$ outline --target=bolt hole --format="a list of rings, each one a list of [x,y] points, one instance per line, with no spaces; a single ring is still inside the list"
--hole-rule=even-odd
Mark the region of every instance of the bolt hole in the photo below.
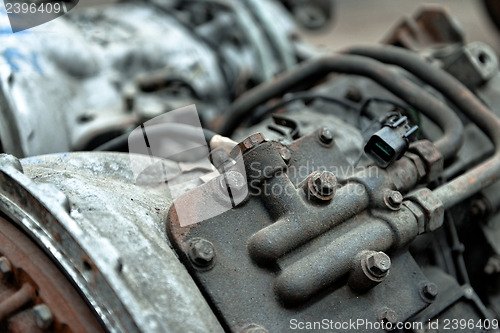
[[[84,260],[83,263],[83,267],[85,271],[91,271],[92,269],[92,267],[90,263],[86,260]]]
[[[486,53],[482,52],[478,55],[478,59],[481,64],[486,64],[488,62],[489,58],[489,57]]]
[[[92,121],[94,118],[94,116],[93,115],[83,114],[84,115],[80,115],[77,119],[78,122],[80,123],[84,123]]]

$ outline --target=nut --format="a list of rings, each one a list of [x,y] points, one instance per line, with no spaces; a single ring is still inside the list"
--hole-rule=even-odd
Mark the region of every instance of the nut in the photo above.
[[[194,265],[198,267],[209,267],[213,262],[215,258],[215,250],[213,245],[210,241],[200,238],[195,238],[190,241],[188,253],[189,258]]]
[[[376,277],[380,278],[386,276],[390,269],[391,265],[391,261],[388,255],[383,252],[373,252],[367,255],[366,262],[366,267],[368,271]]]
[[[53,321],[53,316],[51,310],[44,304],[40,304],[33,307],[33,312],[35,319],[36,325],[41,329],[46,329],[50,327]]]
[[[424,165],[426,171],[426,175],[423,180],[426,182],[431,182],[437,179],[441,174],[443,170],[443,158],[440,152],[436,148],[433,143],[427,140],[420,140],[410,144],[409,151],[410,152],[419,156]]]
[[[444,218],[444,207],[441,201],[436,196],[433,192],[426,188],[422,188],[410,193],[406,197],[407,199],[415,203],[424,216],[424,232],[429,232],[433,231],[437,229],[442,225]],[[418,217],[413,210],[415,207],[406,206]],[[422,228],[419,223],[419,233],[422,233]]]
[[[322,128],[319,132],[319,140],[324,144],[330,144],[333,140],[333,134],[330,129],[326,128]]]

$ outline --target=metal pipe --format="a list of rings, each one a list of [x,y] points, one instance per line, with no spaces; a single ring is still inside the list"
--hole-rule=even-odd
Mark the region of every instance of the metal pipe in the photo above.
[[[0,323],[4,320],[10,315],[25,305],[33,300],[35,295],[35,290],[30,284],[26,283],[22,285],[22,287],[13,294],[7,298],[3,300],[0,304]]]
[[[314,214],[309,209],[290,210],[293,214],[287,214],[283,216],[276,222],[262,229],[250,237],[248,244],[248,249],[253,259],[261,263],[268,262],[273,262],[283,255],[343,222],[367,208],[369,203],[369,198],[364,186],[358,183],[349,183],[339,189],[329,205],[319,210]],[[274,200],[274,196],[262,197],[265,199]]]
[[[289,91],[305,85],[311,86],[332,72],[364,76],[373,80],[427,116],[439,125],[445,134],[434,143],[445,159],[453,156],[462,144],[462,138],[463,126],[456,114],[445,104],[417,85],[378,61],[372,60],[365,57],[350,55],[333,55],[331,56],[322,56],[302,64],[294,70],[283,75],[275,80],[261,85],[251,90],[238,99],[231,107],[226,119],[220,130],[221,135],[229,136],[240,123],[252,112],[254,108],[266,102],[272,98],[280,96]]]
[[[384,62],[400,66],[439,91],[454,104],[490,138],[495,147],[495,153],[490,159],[464,174],[437,188],[434,192],[442,202],[445,209],[449,208],[485,188],[498,180],[500,173],[500,120],[466,87],[452,76],[441,69],[426,62],[416,54],[410,51],[395,47],[386,46],[382,47],[361,47],[349,48],[346,52],[375,59]]]
[[[350,272],[353,267],[354,260],[359,253],[366,250],[383,251],[393,250],[408,245],[418,234],[418,228],[415,216],[408,209],[404,208],[390,216],[383,219],[375,217],[368,217],[358,221],[350,221],[352,228],[325,246],[300,259],[289,266],[284,268],[275,281],[275,289],[277,294],[286,304],[295,305],[302,303],[321,290],[329,287],[341,277]]]

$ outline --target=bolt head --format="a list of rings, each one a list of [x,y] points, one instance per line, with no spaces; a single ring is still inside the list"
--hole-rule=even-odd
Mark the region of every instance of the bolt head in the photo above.
[[[38,327],[42,329],[46,329],[49,328],[53,321],[53,316],[51,310],[44,304],[40,304],[34,307],[33,308],[33,313],[35,318],[35,322]]]
[[[430,299],[435,299],[438,294],[438,289],[437,285],[431,282],[427,283],[426,283],[423,288],[423,292],[426,297]]]
[[[386,308],[383,308],[379,315],[380,320],[385,321],[389,323],[394,324],[397,322],[398,318],[396,313],[394,310]]]
[[[334,174],[328,171],[316,171],[309,176],[308,181],[309,192],[317,198],[323,200],[331,200],[335,194],[337,185],[337,180]]]
[[[209,241],[201,238],[191,239],[189,248],[188,255],[191,261],[195,266],[202,267],[206,267],[210,266],[213,262],[215,258],[215,250],[213,244]]]
[[[246,187],[246,180],[244,176],[240,173],[236,171],[232,170],[227,172],[226,172],[224,176],[227,186],[228,187],[232,190],[241,190]]]
[[[330,144],[333,140],[334,139],[333,134],[330,129],[326,128],[322,128],[319,133],[319,138],[322,143],[326,144]]]
[[[290,161],[291,157],[291,153],[289,149],[285,147],[282,147],[280,150],[280,155],[286,164],[287,163]]]
[[[9,260],[5,257],[0,257],[0,279],[6,280],[4,279],[6,279],[12,275],[12,267]]]
[[[367,268],[370,273],[377,277],[383,277],[387,275],[390,269],[391,265],[391,261],[388,255],[383,252],[376,252],[368,255],[366,259]]]
[[[243,154],[248,151],[260,144],[266,141],[266,139],[263,134],[259,133],[256,133],[248,137],[239,143],[238,146],[239,147],[242,154]]]

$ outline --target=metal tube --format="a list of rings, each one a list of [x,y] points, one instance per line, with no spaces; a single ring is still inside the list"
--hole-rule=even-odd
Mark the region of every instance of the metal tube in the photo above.
[[[365,76],[373,80],[427,116],[441,127],[445,134],[435,144],[445,159],[453,156],[462,144],[463,125],[455,113],[446,105],[417,85],[378,61],[372,60],[365,57],[350,55],[334,55],[332,56],[323,56],[304,63],[292,71],[287,73],[272,81],[261,85],[251,90],[238,99],[232,106],[220,131],[222,135],[229,136],[240,123],[256,107],[274,97],[280,96],[289,91],[304,85],[311,86],[332,72]]]
[[[331,285],[340,277],[348,273],[352,268],[354,259],[359,252],[365,250],[387,251],[392,246],[393,240],[391,227],[387,222],[376,219],[369,221],[364,221],[350,231],[336,239],[326,246],[301,259],[283,270],[281,274],[277,277],[275,284],[276,291],[279,296],[285,303],[292,304],[297,304],[305,301],[320,290]]]
[[[272,262],[294,249],[320,234],[343,222],[367,208],[369,201],[368,195],[364,186],[358,183],[349,183],[338,190],[335,196],[330,204],[322,209],[317,209],[315,214],[307,209],[292,210],[291,213],[283,216],[276,222],[262,229],[249,238],[248,246],[249,252],[253,258],[259,262]],[[274,200],[274,197],[268,196],[269,200]]]
[[[416,76],[426,83],[438,90],[453,103],[490,138],[495,147],[495,153],[491,158],[468,172],[437,188],[434,192],[443,203],[445,209],[449,208],[485,188],[498,180],[500,173],[500,120],[467,88],[460,82],[440,68],[430,65],[416,54],[410,51],[395,47],[383,46],[385,47],[358,47],[347,49],[348,53],[369,57],[384,62],[400,66]]]
[[[22,287],[13,294],[7,298],[3,300],[0,304],[0,322],[6,319],[10,315],[34,299],[35,293],[34,288],[30,284],[26,283],[22,285]]]

